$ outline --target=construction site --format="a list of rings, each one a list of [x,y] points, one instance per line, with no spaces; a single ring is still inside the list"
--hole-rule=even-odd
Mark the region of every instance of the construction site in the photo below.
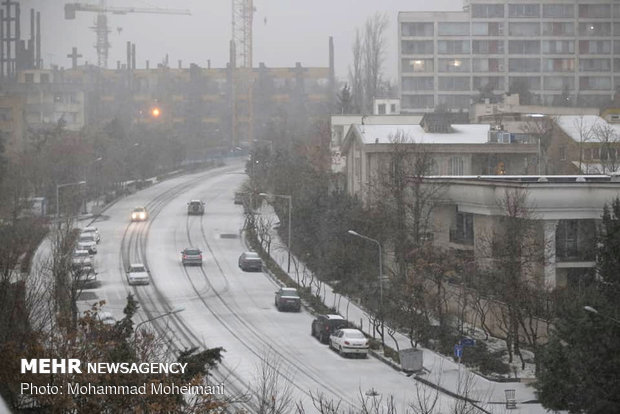
[[[117,47],[126,47],[126,59],[109,64],[109,15],[150,14],[191,15],[191,10],[108,6],[105,0],[96,3],[65,3],[64,18],[71,21],[80,13],[94,15],[94,45],[97,55],[97,64],[84,62],[78,49],[67,50],[66,67],[57,65],[46,66],[42,59],[41,27],[47,24],[36,9],[22,10],[19,1],[5,0],[0,3],[0,130],[5,134],[8,153],[23,150],[29,132],[62,125],[66,130],[79,131],[85,126],[105,124],[115,120],[127,127],[156,125],[174,132],[176,138],[187,141],[193,156],[202,156],[212,148],[246,148],[259,141],[268,141],[270,132],[276,127],[286,130],[286,125],[308,124],[329,114],[332,108],[335,92],[333,40],[325,38],[325,60],[328,64],[323,67],[304,67],[300,62],[291,67],[271,68],[262,63],[254,64],[252,54],[252,28],[255,9],[252,0],[231,0],[232,22],[232,37],[229,42],[229,58],[226,67],[211,67],[210,60],[198,55],[195,61],[206,61],[207,65],[169,61],[167,53],[161,63],[153,64],[148,60],[138,62],[135,56],[140,47],[131,41]],[[29,13],[29,29],[23,29],[24,13]]]

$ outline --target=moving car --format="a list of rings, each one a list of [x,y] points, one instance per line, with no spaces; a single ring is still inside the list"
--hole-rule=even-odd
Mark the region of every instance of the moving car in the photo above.
[[[110,326],[111,325],[115,325],[116,323],[116,318],[110,312],[100,311],[101,312],[97,312],[96,317],[102,324]]]
[[[72,255],[72,268],[75,270],[81,270],[91,268],[92,270],[93,265],[91,256],[88,250],[75,250]]]
[[[192,200],[187,204],[188,206],[188,212],[187,210],[188,215],[203,215],[204,213],[205,207],[205,203],[199,200]]]
[[[238,264],[240,268],[244,271],[254,270],[255,271],[262,271],[262,261],[258,253],[254,252],[245,252],[240,255],[238,260]]]
[[[82,229],[81,235],[82,234],[89,234],[93,236],[97,244],[98,243],[99,243],[101,238],[97,228],[95,227],[89,226]]]
[[[138,263],[130,264],[130,265],[127,271],[127,277],[129,285],[148,285],[150,282],[150,277],[149,273],[144,264]]]
[[[181,251],[182,257],[182,263],[184,266],[193,264],[198,265],[202,265],[202,252],[200,249],[189,247]]]
[[[290,288],[284,287],[275,292],[275,305],[279,311],[287,309],[291,309],[298,312],[301,310],[301,300],[295,288]]]
[[[131,214],[131,220],[134,221],[143,221],[147,220],[148,216],[147,211],[145,207],[138,207],[134,208]]]
[[[347,328],[348,324],[346,320],[340,315],[330,314],[320,315],[312,322],[311,330],[311,334],[317,338],[323,343],[328,343],[331,334],[336,331],[343,328]]]
[[[92,233],[85,233],[87,234],[82,233],[79,237],[77,242],[78,250],[87,250],[91,254],[97,254],[97,241]]]
[[[330,336],[329,343],[329,347],[337,351],[344,357],[348,355],[359,355],[364,358],[367,357],[369,347],[368,340],[362,332],[357,329],[344,328],[346,329],[340,329],[336,331]]]

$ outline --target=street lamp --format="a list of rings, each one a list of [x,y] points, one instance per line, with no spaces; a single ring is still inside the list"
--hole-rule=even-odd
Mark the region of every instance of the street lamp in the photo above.
[[[137,324],[134,330],[134,338],[136,337],[140,326],[158,319],[165,317],[184,311],[186,309],[183,307],[176,307],[170,311],[154,317],[141,322]]]
[[[87,181],[91,166],[103,160],[103,157],[99,157],[89,162],[85,165],[84,172],[84,181]],[[97,190],[97,181],[99,180],[92,179],[95,183],[94,188],[95,186],[95,191],[97,199],[99,195]],[[83,210],[86,214],[87,210],[87,197],[85,197],[84,204],[84,210]]]
[[[369,237],[364,235],[360,234],[353,230],[348,230],[348,234],[361,238],[374,243],[377,245],[379,252],[379,276],[380,298],[380,309],[382,328],[381,336],[383,342],[383,288],[382,283],[383,279],[382,272],[382,250],[381,245],[378,240]]]
[[[288,195],[283,195],[264,193],[260,193],[259,196],[264,197],[276,197],[287,198],[289,206],[288,215],[288,256],[287,273],[290,273],[291,253],[291,228],[292,206],[292,196]]]
[[[610,320],[619,325],[620,325],[620,320],[614,318],[610,316],[599,313],[600,312],[596,309],[590,306],[585,306],[583,307],[585,311],[598,315],[602,317]]]
[[[80,182],[76,182],[61,184],[57,184],[56,187],[56,216],[58,220],[60,218],[59,203],[59,189],[63,187],[66,187],[76,185],[81,185],[86,184],[86,181],[78,181]]]

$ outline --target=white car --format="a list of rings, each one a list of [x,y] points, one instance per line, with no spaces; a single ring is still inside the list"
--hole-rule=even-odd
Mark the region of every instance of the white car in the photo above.
[[[148,271],[144,264],[138,263],[130,264],[130,265],[127,271],[127,277],[129,285],[148,285],[150,282],[150,276]]]
[[[97,242],[94,235],[91,233],[87,233],[85,234],[83,233],[79,235],[77,246],[78,244],[78,250],[87,250],[91,254],[97,254]]]
[[[134,221],[143,221],[147,220],[148,216],[148,215],[147,211],[145,207],[137,207],[135,208],[134,208],[131,214],[131,220]]]
[[[109,312],[101,311],[97,313],[97,320],[98,320],[104,325],[110,326],[116,324],[116,320],[115,317]]]
[[[357,329],[346,328],[344,329],[340,329],[334,332],[330,337],[329,344],[331,348],[337,350],[342,356],[353,355],[359,355],[364,358],[367,356],[369,347],[368,340],[364,334]]]
[[[101,238],[97,228],[95,227],[94,227],[91,226],[83,228],[81,234],[84,235],[88,235],[89,234],[93,236],[97,244],[98,243],[99,243]]]
[[[72,255],[72,268],[75,270],[82,270],[92,268],[92,259],[88,250],[75,250]]]

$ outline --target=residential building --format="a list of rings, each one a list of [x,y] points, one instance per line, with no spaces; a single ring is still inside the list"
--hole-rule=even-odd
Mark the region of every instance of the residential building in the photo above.
[[[357,196],[368,202],[370,195],[369,190],[382,168],[389,164],[396,145],[394,141],[395,137],[401,137],[401,148],[405,151],[411,151],[412,157],[417,152],[423,151],[432,158],[432,166],[426,175],[448,175],[452,176],[502,174],[527,174],[536,172],[535,162],[538,149],[536,142],[515,140],[502,142],[497,140],[489,124],[441,124],[436,121],[442,118],[441,114],[426,114],[438,116],[425,116],[419,124],[403,125],[380,125],[352,124],[342,144],[342,152],[345,156],[346,162],[343,172],[346,176],[346,187],[349,194]]]
[[[620,86],[620,76],[615,76],[620,70],[620,3],[598,0],[465,0],[464,11],[444,12],[400,12],[398,18],[398,63],[402,113],[429,111],[440,105],[452,110],[468,109],[472,99],[482,91],[492,95],[500,95],[511,90],[517,90],[523,95],[529,95],[530,103],[549,105],[566,104],[566,100],[584,106],[599,107],[611,100],[614,90]]]
[[[523,203],[535,225],[535,241],[542,250],[540,260],[533,267],[534,274],[523,276],[536,279],[549,289],[567,287],[578,287],[586,285],[594,278],[596,231],[602,215],[604,206],[620,196],[620,180],[618,176],[593,175],[589,176],[503,176],[433,177],[426,179],[426,184],[441,186],[442,191],[432,216],[433,242],[436,246],[457,250],[479,263],[489,259],[491,235],[502,227],[502,219],[508,215],[502,206],[507,194],[520,194],[524,196]]]
[[[400,114],[400,99],[395,99],[384,98],[380,99],[373,99],[373,115],[396,115]]]
[[[11,94],[0,94],[0,130],[5,141],[3,143],[8,154],[14,154],[24,148],[26,126],[24,118],[24,114],[25,100],[23,96]]]

